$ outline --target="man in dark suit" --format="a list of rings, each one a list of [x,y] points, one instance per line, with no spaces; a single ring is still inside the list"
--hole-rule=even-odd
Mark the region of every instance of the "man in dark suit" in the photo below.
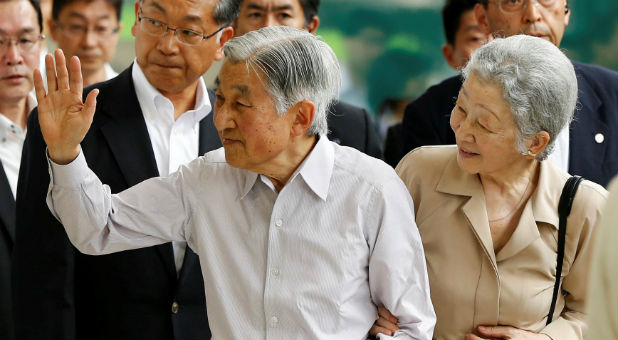
[[[242,0],[238,17],[234,23],[235,36],[239,36],[251,31],[270,26],[289,26],[306,30],[311,33],[315,33],[320,23],[318,15],[320,0]],[[349,104],[337,101],[333,104],[327,117],[329,132],[327,138],[341,145],[352,147],[373,157],[382,159],[382,142],[379,136],[374,122],[366,110]]]
[[[186,244],[175,243],[101,256],[89,256],[79,253],[70,243],[62,227],[48,211],[45,200],[49,178],[45,156],[45,146],[38,123],[38,115],[35,109],[28,122],[28,135],[24,147],[17,200],[17,234],[13,262],[14,301],[17,337],[21,339],[118,339],[209,339],[210,335],[206,314],[204,286],[197,256]],[[135,37],[136,62],[117,77],[85,89],[84,95],[96,88],[99,92],[96,112],[92,125],[81,146],[89,165],[113,192],[119,192],[148,178],[168,174],[197,156],[221,146],[212,118],[211,108],[214,103],[212,92],[207,90],[201,78],[213,61],[223,58],[222,45],[233,36],[233,29],[229,26],[238,12],[238,2],[229,0],[186,2],[170,0],[142,0],[135,4],[136,17],[132,32]],[[51,56],[46,61],[48,70],[53,70]],[[52,90],[63,84],[48,83],[48,88]],[[64,57],[57,53],[56,59]]]
[[[42,14],[37,0],[0,0],[0,339],[14,339],[14,325],[11,298],[11,255],[15,240],[15,199],[22,149],[26,134],[26,123],[28,114],[36,105],[36,99],[30,93],[33,87],[33,72],[38,66],[39,56],[42,45]]]
[[[574,115],[574,120],[567,131],[568,137],[561,149],[563,153],[563,168],[574,175],[579,175],[605,186],[618,171],[618,73],[600,67],[573,62],[578,79],[579,102]],[[544,5],[533,1],[525,1],[514,7],[511,2],[502,0],[493,2],[483,0],[473,8],[480,27],[487,33],[496,32],[504,36],[523,33],[544,38],[559,46],[571,14],[566,0],[557,0],[548,2]],[[452,79],[432,88],[417,100],[409,104],[406,110],[400,132],[403,146],[399,159],[413,148],[423,145],[450,144],[454,143],[454,136],[448,125],[450,113],[455,102],[450,99],[457,96],[456,80]]]

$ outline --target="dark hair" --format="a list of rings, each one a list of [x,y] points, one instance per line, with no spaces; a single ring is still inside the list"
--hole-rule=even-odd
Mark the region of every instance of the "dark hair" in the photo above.
[[[305,17],[305,25],[309,24],[312,19],[316,16],[318,15],[319,8],[320,4],[320,0],[297,0],[299,1],[304,13]]]
[[[214,10],[213,14],[214,20],[218,23],[220,27],[230,26],[237,18],[242,0],[219,0]]]
[[[37,19],[40,31],[41,33],[43,30],[43,25],[42,12],[41,12],[39,0],[28,0],[34,9],[37,15]],[[0,2],[8,2],[11,0],[0,0]]]
[[[52,19],[57,20],[62,9],[71,3],[79,1],[89,2],[93,2],[95,0],[52,0]],[[116,17],[119,22],[120,20],[122,8],[122,0],[105,0],[108,4],[112,5],[116,12]]]
[[[461,17],[463,13],[469,10],[472,10],[476,4],[479,0],[447,0],[446,3],[442,9],[442,18],[445,36],[448,44],[455,45],[455,36],[459,28],[461,21]],[[487,0],[484,0],[485,4],[487,3]],[[483,0],[479,2],[483,3]]]

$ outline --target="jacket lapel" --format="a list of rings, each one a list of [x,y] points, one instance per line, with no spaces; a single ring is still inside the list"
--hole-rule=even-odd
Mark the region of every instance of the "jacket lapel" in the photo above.
[[[201,156],[208,152],[216,149],[222,146],[218,133],[214,125],[214,110],[215,98],[214,94],[212,90],[208,90],[208,93],[212,109],[210,113],[200,121],[199,126],[199,156]]]
[[[484,252],[490,261],[497,274],[497,268],[496,259],[490,229],[486,212],[486,207],[484,193],[478,176],[469,174],[461,170],[457,164],[456,158],[454,156],[448,163],[440,179],[436,188],[440,192],[462,196],[468,196],[469,200],[463,205],[461,209],[467,220],[470,228],[476,237]]]
[[[610,132],[608,125],[604,121],[603,117],[599,116],[600,108],[603,104],[590,84],[587,79],[580,64],[574,63],[577,76],[579,97],[577,106],[574,113],[574,119],[570,126],[569,157],[569,173],[576,175],[582,175],[588,179],[597,182],[602,182],[604,165],[603,159],[598,155],[606,155],[607,141],[599,143],[596,139],[598,134],[608,141]]]
[[[121,73],[117,78],[118,84],[109,87],[105,93],[101,92],[99,101],[102,105],[97,108],[97,114],[105,115],[108,120],[101,126],[100,130],[112,153],[129,187],[137,184],[148,178],[155,177],[159,175],[154,153],[141,108],[137,98],[132,78],[132,66]],[[156,251],[165,265],[169,274],[176,280],[176,272],[173,251],[171,243],[155,246]]]
[[[15,201],[7,177],[4,171],[2,163],[0,162],[0,222],[0,227],[4,225],[4,230],[0,230],[0,232],[6,232],[9,237],[7,238],[13,242],[15,238],[15,208],[16,210]],[[12,245],[10,245],[9,249],[12,249]]]

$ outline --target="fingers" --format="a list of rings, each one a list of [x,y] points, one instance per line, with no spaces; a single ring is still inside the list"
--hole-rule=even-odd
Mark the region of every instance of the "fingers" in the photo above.
[[[376,325],[375,325],[370,329],[369,334],[370,336],[375,337],[376,337],[378,333],[381,333],[387,335],[392,336],[394,332],[386,328],[381,327]]]
[[[55,52],[56,69],[57,75],[57,88],[60,90],[65,90],[69,89],[69,78],[66,63],[65,57],[63,52],[61,49],[57,49]]]
[[[484,339],[474,334],[470,333],[467,334],[465,339],[468,340],[484,340]]]
[[[96,108],[96,98],[99,92],[99,90],[98,89],[94,89],[88,93],[84,106],[83,110],[90,122],[91,122],[95,112]]]
[[[73,93],[77,94],[79,98],[82,98],[83,88],[83,79],[81,71],[81,67],[79,59],[77,56],[72,56],[69,62],[69,73],[70,89]]]
[[[394,331],[399,330],[399,327],[395,324],[383,318],[378,318],[380,319],[376,320],[375,324],[381,327]]]
[[[394,316],[390,312],[389,310],[382,306],[378,308],[378,315],[383,318],[386,319],[392,323],[396,324],[398,323],[398,319]]]
[[[513,335],[513,331],[517,329],[510,326],[478,326],[477,329],[480,334],[484,336],[498,338],[502,338],[506,337],[511,336]]]
[[[44,87],[42,77],[39,69],[35,69],[33,73],[33,77],[35,90],[36,97],[39,104],[42,103],[46,96],[45,88]]]
[[[54,61],[50,53],[45,56],[45,65],[48,91],[52,92],[57,90],[56,74],[55,71],[54,65]]]

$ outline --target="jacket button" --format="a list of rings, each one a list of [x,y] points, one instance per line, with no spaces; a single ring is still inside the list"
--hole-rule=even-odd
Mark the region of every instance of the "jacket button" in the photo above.
[[[179,305],[175,300],[172,304],[172,310],[171,308],[172,313],[177,314],[179,310]]]
[[[595,139],[596,143],[600,144],[604,142],[604,135],[602,133],[598,133],[595,135]]]

